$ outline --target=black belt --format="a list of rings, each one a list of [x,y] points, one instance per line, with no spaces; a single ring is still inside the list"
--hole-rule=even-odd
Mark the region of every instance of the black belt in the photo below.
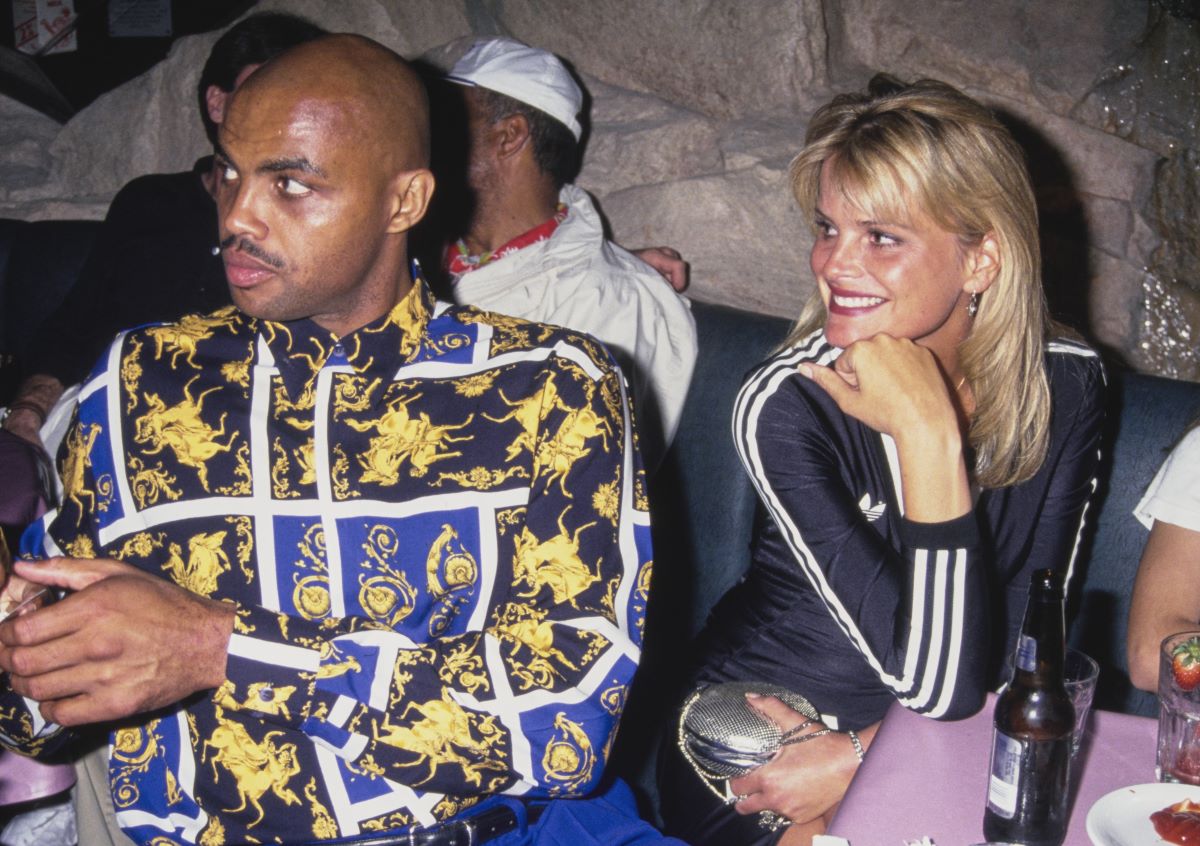
[[[519,822],[516,812],[508,805],[498,804],[473,815],[445,822],[431,828],[412,830],[402,833],[392,833],[345,841],[333,841],[348,846],[478,846],[517,829]],[[527,806],[526,815],[527,824],[531,825],[539,819],[545,807],[545,805]]]

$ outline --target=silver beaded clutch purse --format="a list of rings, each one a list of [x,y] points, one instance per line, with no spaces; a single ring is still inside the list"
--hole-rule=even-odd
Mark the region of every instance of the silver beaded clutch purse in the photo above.
[[[820,721],[820,715],[812,704],[804,697],[778,685],[758,682],[728,682],[699,688],[686,700],[681,713],[678,732],[679,748],[684,756],[698,773],[710,779],[729,779],[743,775],[770,761],[797,730],[786,733],[752,707],[746,699],[747,694],[775,696],[806,717],[808,721]]]

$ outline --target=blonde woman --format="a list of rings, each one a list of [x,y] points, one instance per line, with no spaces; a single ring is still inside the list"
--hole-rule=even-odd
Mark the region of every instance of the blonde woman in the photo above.
[[[694,844],[805,843],[827,823],[892,700],[934,718],[955,719],[978,711],[998,656],[1015,638],[1030,572],[1039,567],[1069,569],[1097,467],[1103,383],[1100,361],[1088,347],[1062,338],[1046,314],[1041,285],[1035,204],[1021,150],[986,108],[942,82],[924,81],[905,87],[878,77],[868,95],[840,96],[817,112],[791,171],[794,192],[815,231],[810,263],[818,289],[782,348],[747,378],[735,406],[736,447],[769,515],[757,535],[751,572],[718,606],[702,638],[697,683],[772,681],[809,698],[823,718],[805,727],[802,716],[774,698],[752,698],[753,706],[797,737],[769,763],[740,778],[706,786],[673,747],[665,753],[659,782],[670,832]]]

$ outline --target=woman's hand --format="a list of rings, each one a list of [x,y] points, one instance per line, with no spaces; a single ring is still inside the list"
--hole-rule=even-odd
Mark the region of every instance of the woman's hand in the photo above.
[[[934,355],[927,349],[909,340],[882,335],[852,343],[830,367],[808,364],[800,365],[800,372],[820,385],[834,400],[842,411],[873,429],[899,439],[919,429],[938,427],[958,431],[957,416],[944,375]]]
[[[801,824],[818,819],[837,806],[858,767],[859,760],[849,737],[845,733],[832,732],[812,739],[785,745],[771,762],[729,782],[730,790],[743,798],[734,805],[739,814],[754,814],[766,809]],[[776,697],[748,697],[751,705],[785,732],[803,723],[807,719]],[[825,728],[819,723],[814,723],[802,734],[811,734]]]
[[[930,351],[907,339],[878,335],[849,345],[831,368],[808,364],[800,365],[800,373],[818,383],[847,415],[894,439],[901,469],[904,515],[912,521],[926,523],[944,522],[963,516],[971,509],[970,492],[963,453],[964,437],[959,412],[939,363]]]

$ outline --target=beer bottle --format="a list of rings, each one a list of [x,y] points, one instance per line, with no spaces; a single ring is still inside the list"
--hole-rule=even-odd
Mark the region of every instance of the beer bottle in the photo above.
[[[987,840],[1024,844],[1028,846],[1061,846],[1065,836],[1068,820],[1068,790],[1073,725],[1075,717],[1073,704],[1064,686],[1065,619],[1062,577],[1053,570],[1038,570],[1032,576],[1026,610],[1017,645],[1012,676],[996,701],[988,794],[982,829]]]

